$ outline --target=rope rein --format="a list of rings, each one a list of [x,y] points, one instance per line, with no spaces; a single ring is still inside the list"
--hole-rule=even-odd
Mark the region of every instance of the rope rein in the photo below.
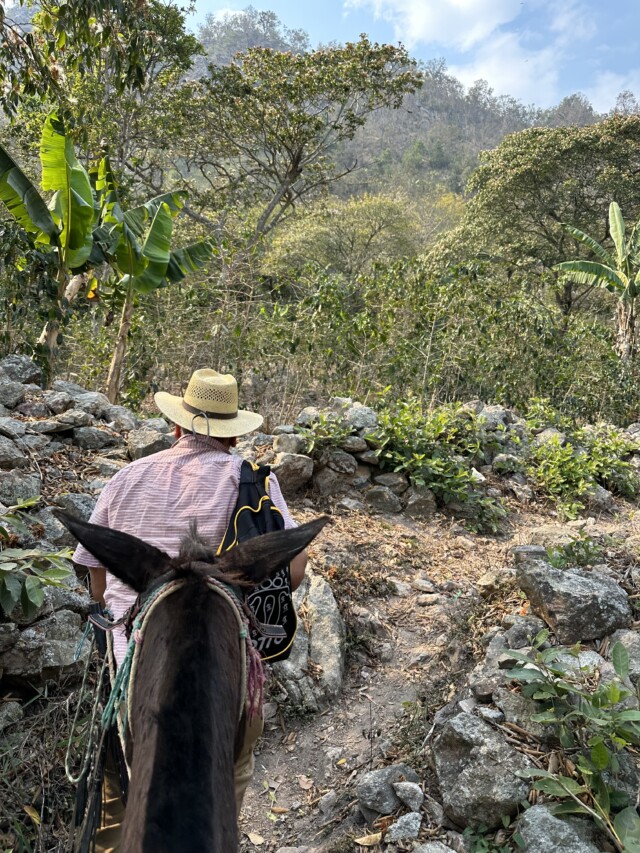
[[[124,739],[127,732],[133,734],[129,712],[132,702],[139,656],[150,615],[164,599],[185,585],[186,580],[181,579],[168,582],[160,586],[143,604],[132,625],[131,634],[124,659],[117,671],[109,699],[102,715],[102,724],[105,729],[116,723]],[[240,721],[246,706],[249,720],[262,709],[265,677],[261,659],[250,638],[247,619],[240,600],[230,587],[216,578],[208,577],[206,581],[211,590],[222,596],[232,608],[238,624],[238,635],[245,652],[241,654],[241,698],[238,717]]]

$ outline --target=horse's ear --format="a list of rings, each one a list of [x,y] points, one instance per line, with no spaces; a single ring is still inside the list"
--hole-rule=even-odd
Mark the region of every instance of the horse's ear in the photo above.
[[[129,534],[86,522],[62,510],[54,509],[53,514],[94,557],[111,573],[138,593],[144,592],[151,582],[168,570],[171,559],[166,553]]]
[[[259,583],[282,566],[286,565],[316,537],[329,520],[328,516],[323,516],[295,528],[272,532],[252,538],[232,548],[216,561],[216,568],[225,573],[243,575],[252,582]]]

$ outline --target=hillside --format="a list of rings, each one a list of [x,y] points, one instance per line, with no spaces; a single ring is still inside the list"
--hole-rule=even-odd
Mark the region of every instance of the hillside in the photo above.
[[[477,402],[459,413],[463,423],[473,424],[476,409],[482,444],[467,460],[477,494],[445,503],[436,478],[427,487],[409,484],[402,473],[378,470],[385,457],[367,449],[376,416],[370,408],[343,398],[330,403],[337,443],[308,446],[309,432],[323,423],[321,412],[309,406],[290,424],[245,438],[238,447],[243,456],[272,464],[298,522],[326,512],[333,522],[310,548],[309,579],[296,595],[301,624],[291,660],[271,668],[266,708],[267,728],[241,822],[244,849],[342,851],[404,848],[413,840],[459,851],[495,839],[499,850],[517,850],[519,837],[533,853],[540,820],[561,835],[575,831],[543,807],[563,794],[559,788],[533,786],[516,774],[530,766],[579,786],[585,813],[597,802],[607,820],[604,835],[585,819],[577,824],[599,846],[584,850],[611,850],[611,839],[627,837],[624,849],[633,851],[631,828],[618,822],[622,801],[604,806],[602,790],[625,795],[638,780],[635,682],[638,678],[637,549],[640,538],[635,507],[598,485],[556,504],[574,516],[582,499],[582,517],[563,522],[523,462],[557,446],[579,461],[584,451],[553,426],[533,427],[533,445],[512,443],[526,423],[513,412]],[[61,570],[70,536],[51,513],[59,505],[86,517],[108,478],[126,462],[172,445],[163,420],[144,419],[73,383],[57,380],[50,391],[37,387],[37,368],[25,358],[4,360],[0,393],[8,413],[0,419],[2,462],[0,497],[4,502],[2,568],[4,615],[0,621],[1,719],[3,731],[0,828],[6,845],[63,851],[70,821],[72,789],[61,774],[70,720],[79,702],[81,715],[70,757],[71,769],[81,764],[92,694],[79,684],[90,650],[82,640],[88,597],[81,586],[47,574],[47,559]],[[517,663],[526,659],[532,667],[540,653],[553,669],[552,707],[560,713],[566,690],[583,696],[585,721],[564,731],[538,719],[545,706],[541,684],[533,702]],[[616,477],[632,477],[640,458],[636,427],[625,432]],[[604,726],[599,764],[581,764],[575,750],[595,743],[588,725],[597,708]],[[477,740],[483,749],[462,753],[464,784],[448,775],[459,738]],[[7,605],[9,572],[27,592],[16,609]],[[451,434],[439,447],[461,457]],[[475,533],[483,517],[495,532]],[[596,449],[608,440],[591,427]],[[496,777],[495,762],[504,764],[504,773]]]

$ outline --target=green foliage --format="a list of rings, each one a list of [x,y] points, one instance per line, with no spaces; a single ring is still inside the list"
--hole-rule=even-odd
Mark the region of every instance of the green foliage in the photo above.
[[[548,549],[548,557],[550,564],[556,568],[563,569],[569,567],[585,567],[594,565],[601,561],[603,556],[603,548],[583,530],[582,530],[565,545]]]
[[[554,435],[538,443],[533,440],[527,464],[527,472],[541,494],[552,499],[565,517],[574,518],[584,509],[594,488],[599,485],[627,498],[635,498],[640,491],[640,479],[626,458],[634,448],[633,442],[616,428],[608,424],[599,424],[594,427],[579,427],[560,435]],[[537,401],[533,410],[531,424],[539,424],[549,410],[546,401]],[[567,428],[567,419],[552,414],[550,420]],[[539,431],[540,427],[534,427],[534,431]]]
[[[23,511],[36,502],[37,498],[10,507],[0,519],[0,610],[5,616],[9,616],[18,604],[26,618],[31,618],[44,602],[44,588],[48,586],[65,587],[74,575],[69,563],[73,552],[67,549],[54,552],[2,546],[16,536],[14,530],[25,530],[25,520]]]
[[[109,79],[111,87],[121,96],[128,90],[138,91],[142,90],[155,63],[174,59],[179,53],[183,71],[190,67],[192,54],[199,49],[194,36],[185,36],[179,52],[175,50],[176,39],[171,37],[171,27],[182,15],[178,10],[160,0],[141,3],[135,0],[76,0],[72,3],[56,3],[40,0],[35,14],[24,14],[30,3],[21,0],[9,9],[0,8],[0,106],[9,116],[15,113],[24,99],[34,96],[49,103],[55,102],[72,112],[74,103],[69,91],[67,75],[89,76],[99,68],[101,74]]]
[[[468,827],[463,831],[463,837],[466,841],[465,848],[470,853],[510,853],[514,849],[510,843],[505,843],[504,838],[505,832],[510,826],[511,820],[507,815],[503,819],[503,824],[504,830],[498,830],[498,832],[491,832],[486,825],[481,824],[474,828]],[[514,836],[513,840],[517,843],[518,836]]]
[[[370,437],[379,447],[378,452],[381,468],[405,473],[415,485],[429,487],[442,507],[453,504],[461,504],[472,525],[482,529],[496,530],[504,513],[501,506],[478,490],[472,469],[479,455],[482,438],[482,425],[473,413],[458,406],[448,405],[425,411],[420,400],[411,398],[383,407],[379,413],[379,424]]]
[[[595,240],[576,228],[565,226],[565,230],[580,243],[584,245],[598,258],[598,262],[575,260],[557,264],[554,268],[565,279],[580,285],[592,286],[597,285],[618,295],[617,315],[618,334],[616,350],[624,362],[634,358],[636,347],[636,300],[640,287],[640,221],[635,225],[628,239],[625,236],[625,225],[619,206],[616,202],[611,202],[609,210],[609,231],[615,246],[616,254],[614,258]]]
[[[338,448],[353,432],[351,426],[344,422],[338,413],[331,413],[321,412],[318,418],[313,420],[308,427],[298,427],[296,431],[307,439],[307,445],[306,452],[317,457],[327,448]]]
[[[579,645],[570,651],[576,661],[570,665],[566,660],[567,650],[556,647],[542,648],[548,637],[547,629],[537,636],[533,653],[513,651],[511,656],[520,663],[506,674],[521,685],[524,695],[541,703],[544,710],[532,717],[534,721],[553,727],[565,753],[564,767],[570,769],[570,774],[531,768],[517,774],[535,779],[533,788],[562,801],[561,813],[589,814],[601,829],[605,830],[618,849],[638,853],[637,836],[640,819],[631,815],[627,795],[619,793],[612,785],[610,777],[619,771],[621,752],[640,745],[640,711],[626,709],[623,701],[632,695],[623,682],[629,675],[629,657],[626,648],[619,643],[614,644],[611,655],[616,677],[606,682],[601,680],[594,689],[588,671],[583,671],[579,664]]]

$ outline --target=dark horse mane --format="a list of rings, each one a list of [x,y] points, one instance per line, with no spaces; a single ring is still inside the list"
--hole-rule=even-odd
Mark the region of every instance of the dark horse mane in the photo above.
[[[245,719],[240,720],[242,661],[243,653],[237,617],[232,605],[212,589],[207,578],[216,576],[228,583],[253,586],[296,556],[320,531],[328,519],[317,519],[298,528],[266,534],[241,544],[212,562],[210,551],[192,528],[182,545],[179,557],[172,559],[160,550],[128,534],[89,524],[57,510],[56,515],[107,569],[143,596],[167,579],[179,577],[184,584],[156,604],[144,632],[129,710],[131,779],[121,847],[127,853],[236,853],[238,841],[233,761],[243,740]]]

